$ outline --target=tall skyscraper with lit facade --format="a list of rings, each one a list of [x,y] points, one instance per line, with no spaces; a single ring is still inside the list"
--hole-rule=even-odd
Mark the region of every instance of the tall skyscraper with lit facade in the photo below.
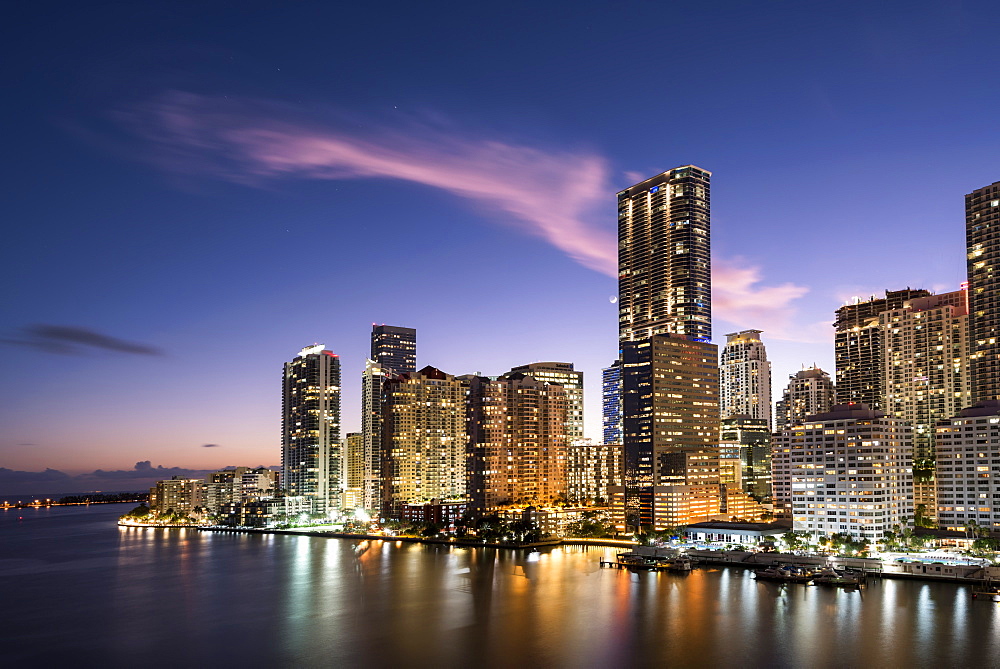
[[[619,328],[621,341],[642,340],[657,334],[678,334],[695,341],[709,342],[711,335],[710,172],[691,165],[673,169],[641,182],[618,193],[619,283]]]
[[[529,375],[544,383],[553,383],[561,385],[566,393],[567,403],[566,434],[570,442],[584,438],[584,380],[582,371],[575,371],[573,363],[559,362],[536,362],[514,367],[505,376],[518,373]]]
[[[745,330],[740,332],[727,334],[727,341],[722,351],[720,369],[720,417],[724,419],[737,415],[745,415],[758,420],[764,420],[769,429],[771,422],[771,365],[767,358],[765,347],[760,338],[761,330]]]
[[[416,372],[416,330],[412,328],[384,325],[373,325],[371,340],[371,359],[383,367],[391,369],[396,374]]]
[[[392,375],[383,383],[381,436],[382,440],[381,488],[382,496],[382,512],[386,517],[400,519],[403,505],[425,503],[435,500],[465,499],[467,478],[466,383],[429,365],[418,372]]]
[[[621,360],[616,360],[611,366],[602,370],[602,421],[603,443],[609,445],[622,443],[621,364]]]
[[[925,289],[908,289],[885,292],[885,298],[872,297],[866,301],[857,301],[837,309],[834,325],[835,331],[836,398],[837,404],[864,403],[874,410],[884,410],[884,384],[883,331],[880,324],[879,316],[882,312],[902,308],[906,301],[931,295]]]
[[[970,331],[972,348],[972,400],[978,402],[1000,399],[1000,233],[1000,181],[968,193],[965,197],[967,261],[969,292]]]
[[[287,495],[293,497],[301,496],[310,499],[314,512],[323,513],[340,507],[343,482],[340,428],[341,374],[339,357],[320,344],[303,348],[295,358],[284,365],[282,401],[282,467],[281,484]]]

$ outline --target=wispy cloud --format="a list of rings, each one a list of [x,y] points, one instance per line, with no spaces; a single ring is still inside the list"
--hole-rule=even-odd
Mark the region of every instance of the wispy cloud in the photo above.
[[[343,123],[302,120],[301,111],[269,102],[213,98],[174,91],[121,114],[122,121],[157,149],[147,155],[162,168],[181,173],[210,176],[258,187],[280,178],[331,179],[386,178],[413,182],[447,192],[480,206],[494,217],[548,242],[582,265],[612,277],[617,277],[617,243],[613,221],[608,221],[605,205],[612,189],[606,158],[592,152],[550,151],[500,140],[477,137],[453,129],[402,122],[380,127],[368,122],[344,130]],[[716,317],[749,328],[766,321],[772,336],[791,338],[792,302],[809,289],[791,284],[763,287],[760,269],[739,259],[716,260],[713,272]]]
[[[94,349],[141,355],[162,355],[161,351],[151,346],[128,341],[84,328],[69,326],[39,324],[25,327],[12,337],[0,339],[0,342],[15,345],[31,347],[44,352],[68,355],[78,355]]]
[[[206,448],[217,448],[221,446],[217,444],[216,444],[205,444],[201,447]]]

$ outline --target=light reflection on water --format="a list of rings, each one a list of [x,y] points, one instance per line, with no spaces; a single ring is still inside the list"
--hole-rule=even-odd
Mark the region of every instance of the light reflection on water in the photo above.
[[[19,510],[24,523],[0,512],[0,583],[4,597],[5,659],[17,663],[125,666],[236,666],[472,666],[533,667],[702,666],[993,666],[1000,655],[1000,605],[972,600],[969,587],[885,579],[860,592],[757,582],[749,571],[701,567],[690,574],[642,574],[598,568],[599,557],[614,557],[615,549],[564,547],[533,553],[375,541],[359,542],[298,536],[253,535],[116,527],[112,520],[126,508],[102,507]]]

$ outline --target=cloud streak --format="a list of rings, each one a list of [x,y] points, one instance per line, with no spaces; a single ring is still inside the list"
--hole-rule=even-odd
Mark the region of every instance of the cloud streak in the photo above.
[[[39,324],[25,327],[13,338],[0,339],[0,342],[34,348],[44,352],[68,355],[79,355],[94,349],[130,354],[155,356],[163,353],[159,350],[150,346],[124,340],[84,328],[58,325]]]
[[[460,197],[527,233],[545,240],[581,265],[612,277],[617,277],[617,237],[602,208],[612,191],[606,159],[591,152],[548,151],[503,141],[473,137],[454,130],[409,123],[382,127],[356,123],[347,131],[329,118],[322,123],[302,119],[302,111],[263,101],[220,99],[173,91],[119,115],[120,120],[157,149],[149,157],[160,167],[175,172],[213,177],[260,187],[275,179],[295,178],[337,180],[367,178],[395,179],[423,185]],[[792,303],[809,289],[791,284],[761,287],[761,270],[740,260],[716,261],[713,271],[715,313],[719,319],[751,328],[765,323],[773,336],[791,338]]]

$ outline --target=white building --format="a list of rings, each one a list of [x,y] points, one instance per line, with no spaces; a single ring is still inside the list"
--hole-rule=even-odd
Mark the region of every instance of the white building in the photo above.
[[[939,525],[948,530],[964,530],[972,523],[995,531],[1000,529],[1000,401],[992,400],[979,403],[971,408],[961,411],[957,417],[938,423],[936,445],[937,513]]]
[[[830,412],[811,416],[805,422],[782,431],[776,438],[773,455],[773,481],[776,512],[784,516],[792,515],[794,530],[816,534],[846,533],[858,538],[876,540],[895,525],[905,525],[912,516],[912,445],[911,428],[903,421],[872,410],[866,404],[836,405]]]
[[[766,420],[769,429],[771,425],[771,369],[764,346],[759,336],[763,332],[759,330],[745,330],[740,332],[727,334],[727,341],[721,353],[720,374],[720,418],[725,419],[735,415],[746,415],[755,419]]]

